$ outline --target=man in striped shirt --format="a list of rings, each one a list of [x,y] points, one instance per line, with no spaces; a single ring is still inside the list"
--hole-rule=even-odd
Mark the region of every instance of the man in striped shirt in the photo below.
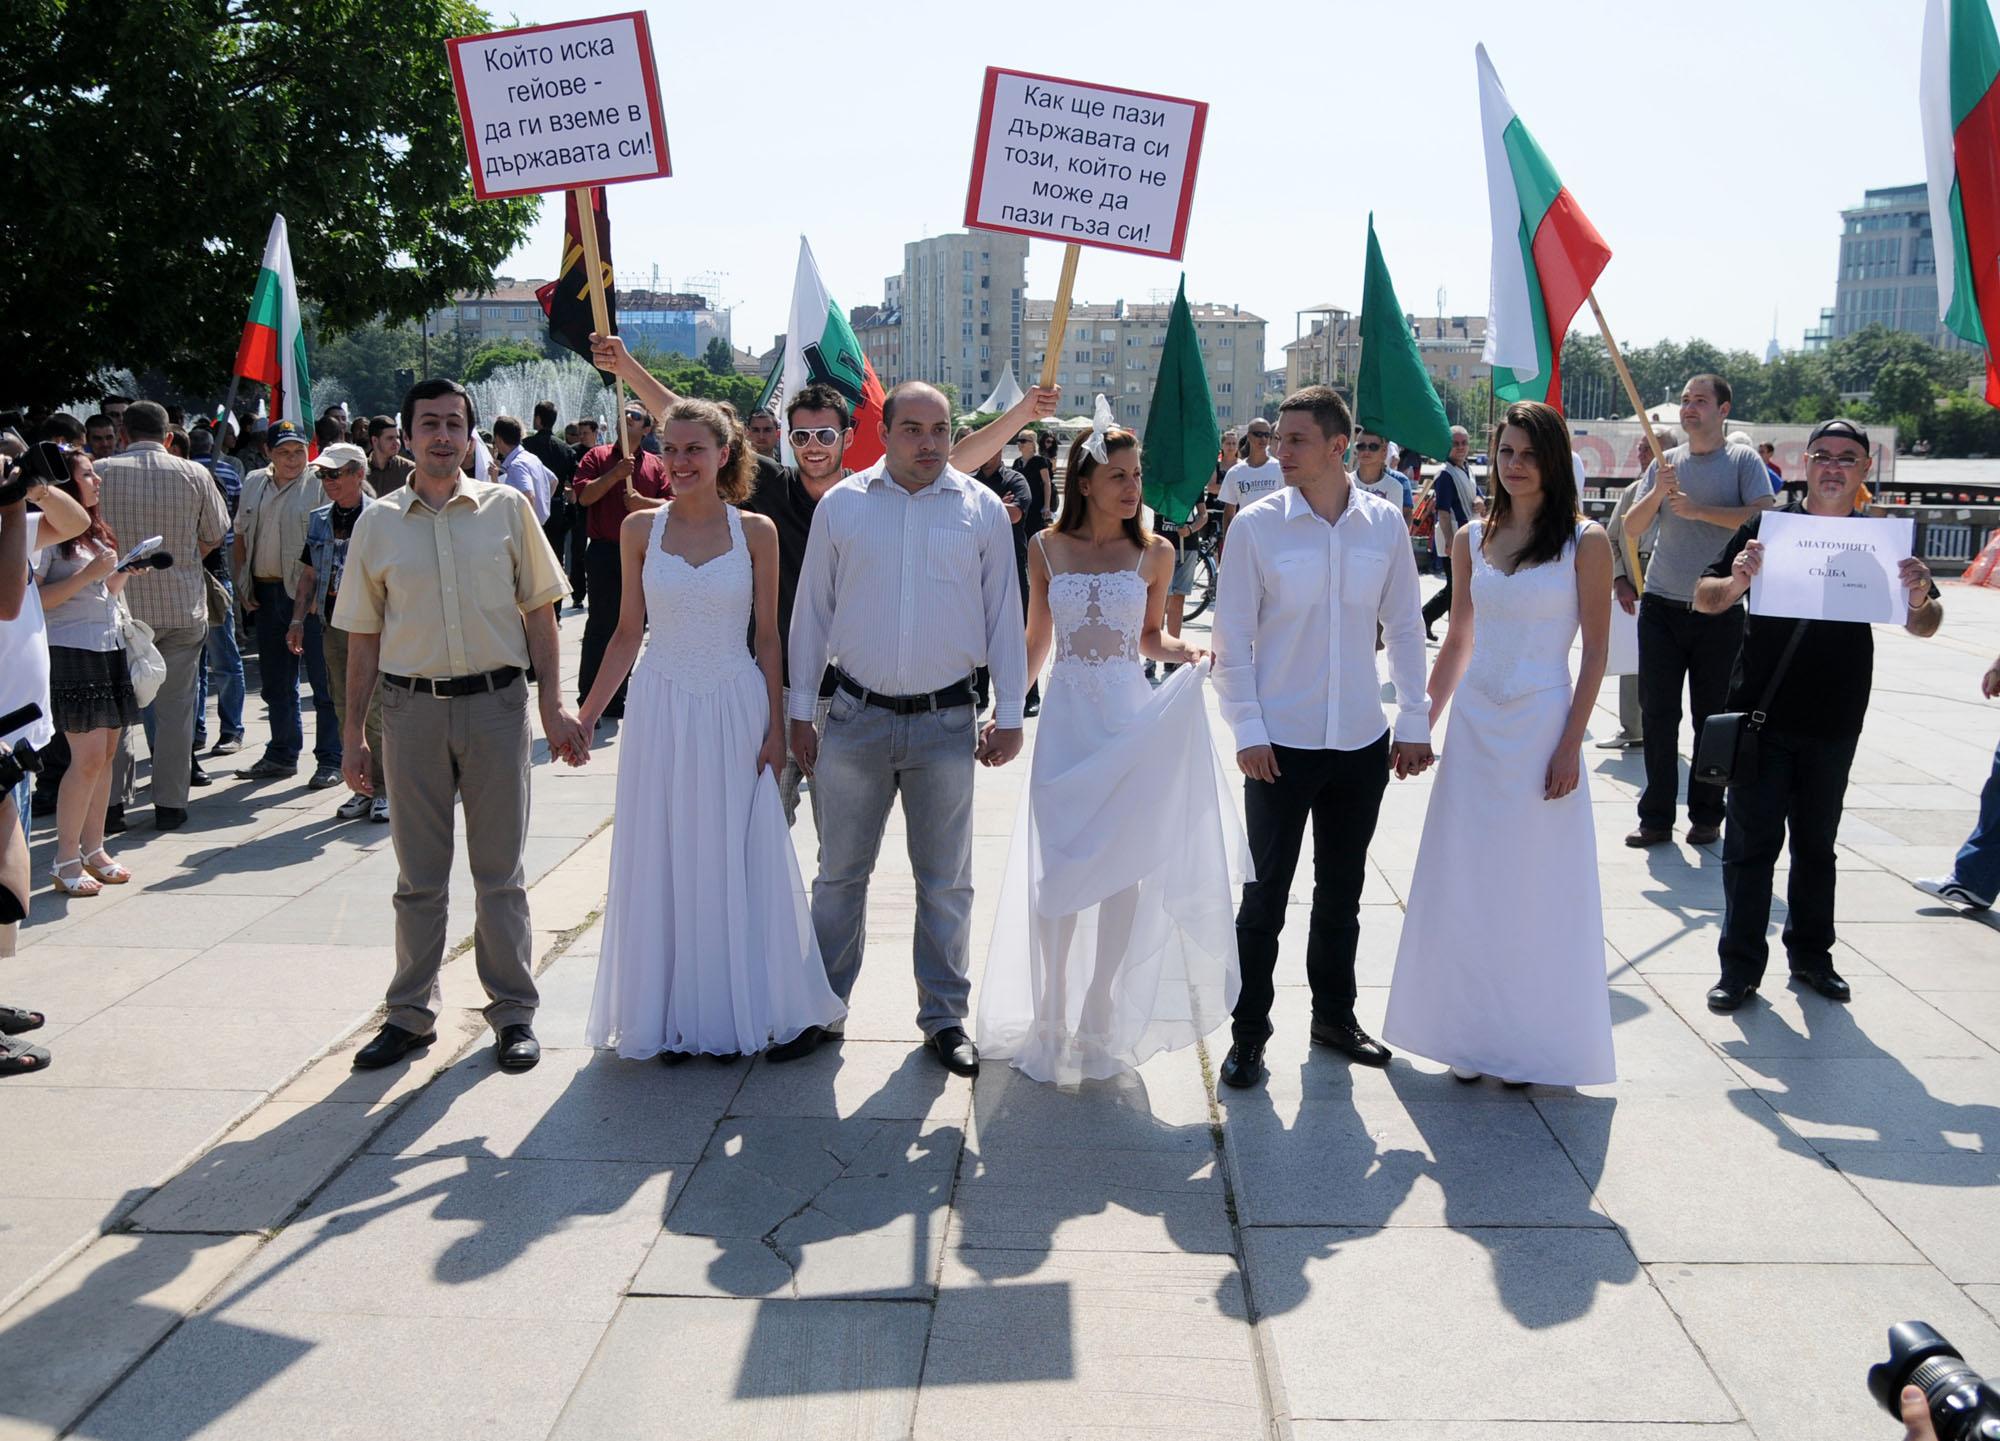
[[[917,889],[915,969],[920,1001],[918,1022],[942,1064],[958,1074],[975,1074],[979,1056],[968,1036],[973,764],[1003,765],[1021,751],[1026,658],[1011,525],[999,496],[950,464],[951,412],[943,393],[919,381],[891,389],[882,406],[883,461],[833,487],[818,503],[796,592],[789,649],[791,748],[816,789],[822,833],[812,915],[830,986],[846,1002],[862,961],[867,888],[892,803],[901,795]],[[983,664],[991,669],[996,716],[983,730],[976,730],[972,674]],[[836,681],[823,740],[813,726],[817,678],[832,664]],[[825,1033],[813,1028],[768,1054],[775,1062],[811,1052]]]

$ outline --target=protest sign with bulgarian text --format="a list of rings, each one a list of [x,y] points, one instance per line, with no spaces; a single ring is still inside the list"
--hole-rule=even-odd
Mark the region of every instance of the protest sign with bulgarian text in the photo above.
[[[989,67],[986,74],[965,218],[966,225],[1171,259],[1181,259],[1207,110],[1206,103]]]
[[[669,157],[648,25],[643,11],[458,38],[446,42],[476,196],[490,199],[669,176]]]

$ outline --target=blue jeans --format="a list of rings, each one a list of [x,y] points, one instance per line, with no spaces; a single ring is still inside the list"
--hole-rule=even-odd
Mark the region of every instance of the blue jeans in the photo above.
[[[832,990],[845,1002],[852,992],[863,958],[867,892],[891,805],[900,793],[905,815],[908,852],[918,892],[913,964],[919,995],[918,1024],[926,1036],[963,1023],[969,1011],[975,710],[970,705],[904,716],[864,703],[843,691],[832,696],[813,780],[814,806],[820,822],[820,864],[812,898],[813,923]]]
[[[1955,859],[1952,875],[1956,881],[1981,899],[1990,902],[2000,897],[2000,749],[1997,748],[1991,772],[1982,790],[1977,824]]]
[[[304,746],[297,678],[302,660],[312,689],[315,714],[314,756],[319,766],[339,769],[342,757],[340,731],[325,663],[321,626],[318,617],[308,616],[303,629],[303,656],[293,656],[285,642],[294,604],[279,582],[253,581],[257,607],[253,613],[261,681],[260,695],[268,707],[271,735],[263,759],[295,768]]]
[[[231,598],[231,614],[227,620],[210,628],[206,639],[204,662],[197,671],[196,715],[194,735],[196,751],[204,749],[207,743],[206,705],[211,673],[216,677],[219,731],[222,736],[241,737],[244,732],[243,711],[246,695],[244,666],[236,636],[233,586],[224,578],[223,583]]]

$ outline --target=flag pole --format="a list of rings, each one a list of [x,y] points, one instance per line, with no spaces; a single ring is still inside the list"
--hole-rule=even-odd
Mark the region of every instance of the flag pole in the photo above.
[[[590,187],[578,187],[571,192],[576,199],[579,235],[584,252],[587,280],[586,288],[592,311],[594,329],[601,335],[612,334],[604,288],[604,280]],[[632,459],[633,449],[629,432],[624,422],[624,387],[622,379],[614,374],[613,381],[617,403],[615,421],[623,455],[628,460]],[[627,489],[631,490],[631,480],[628,476]]]
[[[1065,245],[1058,290],[1052,311],[1040,382],[1042,389],[1055,386],[1061,350],[1066,330],[1077,266],[1080,255],[1080,245],[1072,242]]]
[[[1586,297],[1606,345],[1609,356],[1640,421],[1656,465],[1665,465],[1663,449],[1652,426],[1643,401],[1595,297],[1594,288]]]

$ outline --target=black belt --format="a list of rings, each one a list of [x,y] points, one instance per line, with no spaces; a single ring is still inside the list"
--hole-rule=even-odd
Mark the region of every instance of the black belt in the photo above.
[[[974,704],[973,682],[969,677],[934,692],[912,696],[891,696],[869,691],[845,672],[835,669],[833,673],[838,689],[856,697],[866,704],[886,709],[897,715],[909,715]]]
[[[411,677],[382,673],[380,679],[386,685],[443,698],[447,698],[486,693],[503,689],[525,673],[520,667],[507,666],[484,674],[440,679]]]

